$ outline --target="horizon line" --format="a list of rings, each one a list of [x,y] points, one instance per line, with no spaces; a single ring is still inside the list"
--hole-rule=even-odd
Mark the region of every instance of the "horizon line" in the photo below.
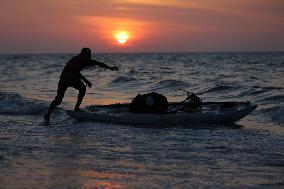
[[[240,50],[236,51],[163,51],[149,52],[145,51],[135,52],[100,52],[92,53],[92,55],[97,54],[163,54],[170,53],[168,54],[174,53],[178,54],[179,53],[284,53],[284,50],[251,50],[247,51],[243,50]],[[12,52],[4,53],[0,52],[0,55],[39,55],[48,54],[52,55],[59,54],[78,54],[81,52],[21,52],[23,53],[17,52]]]

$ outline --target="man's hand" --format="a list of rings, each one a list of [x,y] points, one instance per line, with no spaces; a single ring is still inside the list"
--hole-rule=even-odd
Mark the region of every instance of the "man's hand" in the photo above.
[[[88,82],[86,83],[87,87],[91,88],[92,87],[92,83],[90,82]]]
[[[110,70],[114,71],[115,69],[117,72],[118,68],[119,67],[114,66],[109,68],[111,69]]]

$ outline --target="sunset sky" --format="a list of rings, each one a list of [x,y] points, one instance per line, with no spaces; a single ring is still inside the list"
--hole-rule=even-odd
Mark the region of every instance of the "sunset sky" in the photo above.
[[[222,51],[284,51],[284,0],[0,0],[0,53],[59,53],[78,52],[82,47],[87,46],[91,48],[96,52],[171,52]]]

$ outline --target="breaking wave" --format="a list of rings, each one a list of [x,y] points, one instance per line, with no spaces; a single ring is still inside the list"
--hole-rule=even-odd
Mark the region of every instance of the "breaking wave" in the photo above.
[[[26,115],[37,115],[42,114],[45,110],[46,112],[47,105],[42,102],[34,100],[27,99],[16,93],[12,93],[0,92],[0,114],[7,114]]]

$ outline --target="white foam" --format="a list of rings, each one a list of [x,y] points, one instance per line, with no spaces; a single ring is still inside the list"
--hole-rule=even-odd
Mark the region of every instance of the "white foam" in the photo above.
[[[23,97],[16,93],[0,93],[0,114],[15,114],[24,115],[37,114],[41,114],[45,111],[47,107],[48,106],[43,103],[35,100],[29,100]]]

